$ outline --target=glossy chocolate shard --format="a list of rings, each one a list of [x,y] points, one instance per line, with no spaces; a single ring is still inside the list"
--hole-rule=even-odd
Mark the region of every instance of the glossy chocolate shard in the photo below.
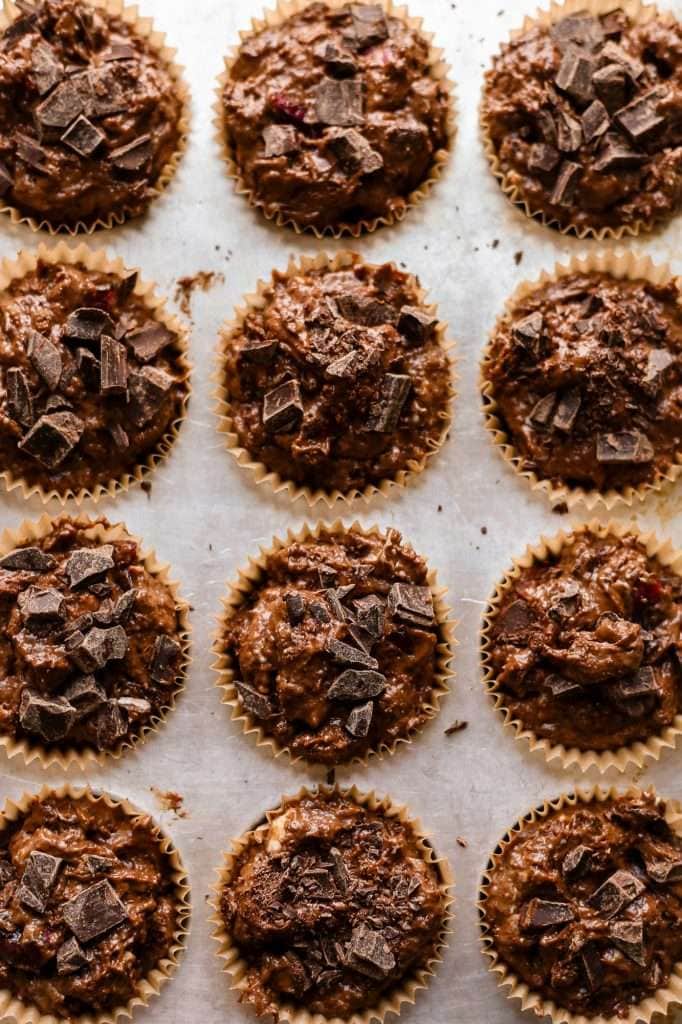
[[[358,72],[358,66],[352,54],[331,42],[326,42],[322,47],[320,51],[320,55],[332,76],[339,78],[352,77]]]
[[[6,165],[0,160],[0,196],[4,196],[13,187],[14,181],[10,172]]]
[[[99,342],[103,333],[113,336],[115,332],[115,324],[111,317],[103,310],[93,307],[80,307],[73,311],[67,319],[64,330],[64,335],[70,339],[91,343]]]
[[[384,10],[380,4],[370,4],[364,3],[351,5],[352,31],[352,36],[355,47],[359,50],[378,44],[388,38],[388,27]]]
[[[635,57],[630,54],[621,46],[612,40],[608,40],[602,48],[600,54],[600,62],[607,66],[615,64],[621,67],[632,81],[636,83],[637,79],[644,73],[644,64]]]
[[[416,626],[428,626],[433,624],[435,620],[432,592],[428,586],[419,586],[412,584],[395,583],[391,588],[388,595],[387,608],[393,616]]]
[[[69,655],[85,674],[102,669],[111,661],[121,661],[125,656],[128,649],[128,640],[125,630],[120,625],[109,628],[92,627],[86,634],[82,635],[69,645]]]
[[[374,327],[386,324],[394,324],[398,319],[398,313],[392,305],[381,300],[352,292],[334,297],[340,316],[352,323],[367,327]]]
[[[536,311],[517,321],[512,326],[512,333],[515,340],[525,346],[529,345],[534,346],[541,339],[544,323],[542,312]]]
[[[397,325],[399,333],[412,345],[420,345],[430,340],[438,324],[438,319],[432,314],[418,307],[405,305],[401,308]]]
[[[114,61],[126,61],[136,58],[136,50],[130,43],[112,43],[107,51],[101,54],[101,60],[107,62]]]
[[[582,686],[578,683],[557,674],[551,674],[545,678],[544,684],[554,698],[576,696],[583,691]]]
[[[654,456],[653,446],[645,434],[637,430],[597,435],[596,452],[597,461],[604,464],[616,463],[647,463],[653,460]]]
[[[120,280],[117,286],[117,290],[119,301],[123,304],[134,292],[138,282],[138,271],[132,271]]]
[[[16,367],[9,367],[6,373],[6,400],[8,413],[13,420],[26,428],[30,428],[34,422],[34,411],[32,399],[28,383],[24,372]]]
[[[273,360],[279,347],[279,341],[271,339],[254,337],[245,340],[239,354],[241,359],[248,362],[267,365]]]
[[[288,619],[292,626],[298,625],[304,619],[306,605],[302,595],[294,591],[285,594],[285,601]]]
[[[86,113],[90,108],[92,98],[89,81],[86,76],[73,76],[60,83],[40,105],[36,108],[35,115],[40,125],[46,128],[65,129],[75,121],[81,114]]]
[[[76,973],[91,962],[91,955],[81,947],[76,938],[72,937],[62,944],[57,951],[57,973],[61,976],[68,975]]]
[[[75,549],[68,558],[65,567],[65,572],[68,577],[70,589],[75,589],[98,579],[106,572],[114,568],[113,551],[113,545],[103,545],[98,547]]]
[[[135,588],[131,588],[119,597],[115,603],[112,612],[112,621],[117,622],[127,622],[131,615],[140,592]]]
[[[583,139],[581,122],[575,118],[564,112],[560,112],[557,116],[557,145],[559,150],[563,153],[572,153],[577,151],[581,146]]]
[[[47,153],[37,140],[32,137],[22,133],[15,134],[16,142],[16,149],[17,157],[33,169],[42,173],[47,173],[48,169],[46,161]]]
[[[594,61],[585,53],[577,49],[569,48],[564,52],[559,69],[555,77],[555,85],[565,92],[577,103],[584,105],[590,102],[594,95],[592,76],[595,66]]]
[[[378,661],[369,655],[363,650],[334,638],[331,638],[326,641],[325,649],[332,657],[336,661],[343,664],[352,665],[357,665],[374,670],[378,669]]]
[[[547,426],[552,417],[556,403],[557,398],[556,393],[553,392],[539,399],[534,406],[529,415],[530,422],[542,426]]]
[[[347,892],[351,881],[350,875],[346,867],[342,853],[336,847],[332,847],[329,852],[329,856],[332,866],[332,872],[339,888],[343,893]]]
[[[575,919],[575,914],[568,903],[547,900],[539,898],[533,898],[522,908],[519,918],[519,925],[522,931],[539,931],[564,925],[569,923]]]
[[[386,373],[383,379],[379,399],[372,407],[369,429],[376,432],[389,433],[397,429],[399,420],[412,386],[411,378],[407,375]]]
[[[145,366],[138,371],[131,372],[128,377],[129,403],[128,409],[131,419],[135,426],[142,427],[152,420],[163,404],[166,397],[170,392],[174,383],[174,378],[167,372],[154,366]]]
[[[269,392],[265,394],[263,401],[263,425],[265,429],[273,433],[283,433],[291,431],[297,427],[303,414],[303,407],[298,380],[290,380]]]
[[[596,991],[602,986],[604,979],[604,972],[598,948],[595,942],[587,942],[580,950],[580,958],[590,991]]]
[[[376,172],[383,167],[383,158],[379,152],[373,149],[367,139],[354,128],[336,128],[329,133],[328,140],[329,148],[335,156],[343,170],[350,174],[357,172],[366,175]]]
[[[644,944],[644,930],[642,921],[627,920],[613,922],[609,928],[609,936],[614,945],[629,958],[642,967],[647,966],[648,960]]]
[[[165,634],[157,637],[154,648],[151,669],[152,679],[162,685],[171,685],[175,682],[177,675],[177,663],[182,651],[180,644],[173,638]]]
[[[580,392],[578,388],[571,388],[562,394],[559,399],[552,422],[555,429],[565,433],[570,433],[572,430],[578,415],[582,401]]]
[[[122,923],[128,916],[124,905],[117,895],[115,890],[106,879],[83,890],[62,906],[62,918],[80,942],[87,944]]]
[[[43,573],[48,572],[55,566],[55,560],[53,556],[34,546],[16,548],[0,558],[0,569],[7,571],[16,571],[36,573]]]
[[[263,139],[265,146],[265,157],[270,158],[282,156],[297,151],[299,147],[298,134],[293,126],[287,125],[276,125],[272,124],[265,127],[263,131]]]
[[[346,127],[362,124],[364,120],[363,108],[364,104],[364,96],[362,83],[354,79],[342,79],[324,78],[317,87],[315,94],[315,108],[317,121],[324,125]]]
[[[661,98],[660,90],[655,89],[637,98],[625,107],[617,111],[614,116],[615,121],[624,129],[635,144],[644,142],[665,123],[665,118],[658,114],[658,104]]]
[[[107,873],[113,866],[115,861],[110,858],[94,854],[84,854],[83,861],[86,868],[91,875],[103,874]]]
[[[561,166],[550,200],[553,205],[557,205],[566,206],[571,204],[582,170],[581,165],[570,161],[564,161]]]
[[[604,918],[610,918],[620,911],[644,891],[645,887],[644,883],[634,875],[624,870],[618,870],[603,882],[603,883],[593,894],[587,902]]]
[[[531,146],[528,165],[531,172],[539,174],[549,174],[555,169],[560,159],[560,154],[557,148],[553,145],[546,143],[535,143]]]
[[[50,469],[58,467],[77,445],[83,433],[84,425],[82,420],[70,412],[58,412],[42,416],[19,443],[19,447]]]
[[[506,633],[514,633],[526,630],[535,622],[535,615],[530,605],[522,599],[517,599],[510,604],[502,613],[498,621],[501,629]]]
[[[112,150],[109,154],[110,159],[116,168],[130,172],[141,171],[152,157],[153,151],[150,134],[144,134],[127,144]]]
[[[621,678],[609,688],[609,696],[613,699],[627,701],[653,695],[659,695],[660,689],[654,669],[650,666],[643,666],[631,676]]]
[[[28,855],[25,865],[17,895],[22,904],[41,914],[46,911],[49,898],[55,886],[63,860],[48,853],[34,850]]]
[[[595,161],[594,168],[598,171],[613,171],[622,168],[636,166],[646,162],[648,158],[646,154],[633,150],[623,137],[611,133],[607,133],[597,155],[598,159]]]
[[[591,863],[593,851],[588,847],[580,843],[567,853],[563,859],[561,867],[562,874],[568,879],[575,879],[584,875],[589,869]]]
[[[129,93],[121,79],[121,69],[116,63],[106,62],[97,68],[91,65],[87,73],[91,91],[90,113],[93,117],[100,118],[126,111],[130,100]]]
[[[61,136],[61,141],[79,155],[85,157],[92,156],[106,138],[105,134],[83,115],[80,115]]]
[[[595,91],[608,111],[613,112],[623,106],[627,93],[627,83],[628,77],[623,67],[615,62],[595,70],[592,79]]]
[[[363,701],[374,698],[383,693],[386,687],[386,677],[378,672],[353,669],[347,669],[333,681],[327,692],[327,696],[330,700],[349,701]]]
[[[153,322],[140,329],[126,333],[124,337],[125,344],[131,348],[135,356],[140,362],[147,363],[154,359],[170,344],[175,340],[175,336],[169,329],[159,322]]]
[[[604,134],[610,128],[610,120],[608,112],[604,104],[599,99],[595,99],[583,113],[581,119],[583,136],[586,143],[590,143],[596,138]]]
[[[26,348],[28,356],[34,368],[50,391],[55,391],[59,385],[62,374],[63,366],[60,348],[48,338],[39,332],[32,330],[29,335]]]
[[[368,735],[373,715],[374,705],[371,700],[363,704],[355,707],[351,711],[346,722],[345,727],[349,734],[356,738],[363,738]]]
[[[100,391],[102,395],[121,395],[126,393],[128,372],[126,348],[123,344],[103,333],[101,340],[100,357],[101,366],[100,383]]]
[[[354,601],[353,606],[355,610],[357,622],[373,639],[378,640],[384,633],[384,622],[385,602],[377,595],[369,595]]]
[[[45,95],[61,81],[64,76],[64,68],[52,47],[45,42],[40,42],[33,49],[31,54],[32,76],[40,95]]]
[[[129,721],[127,711],[120,701],[110,700],[100,707],[95,717],[96,744],[99,750],[111,749],[128,731]]]
[[[648,352],[647,358],[647,362],[643,378],[644,383],[651,386],[653,390],[660,386],[667,369],[677,361],[675,355],[666,349],[663,348],[659,349],[653,349]]]
[[[150,702],[144,698],[124,697],[117,698],[116,702],[121,710],[125,713],[126,720],[135,721],[149,716],[152,711],[152,706]]]
[[[27,732],[40,735],[46,742],[56,742],[62,739],[68,734],[76,719],[76,710],[62,697],[48,698],[26,687],[22,692],[19,713],[19,717],[22,728]]]
[[[19,608],[26,619],[35,622],[50,621],[64,618],[64,598],[60,591],[54,588],[39,588],[31,586],[20,594],[18,600]]]
[[[675,883],[682,880],[682,855],[671,850],[669,856],[659,856],[648,853],[644,853],[643,857],[647,874],[653,881],[659,884]]]
[[[352,351],[327,365],[325,372],[326,376],[341,379],[356,379],[358,372],[358,353]]]
[[[604,39],[604,31],[598,18],[583,12],[579,12],[560,19],[552,24],[550,30],[551,39],[561,51],[577,46],[592,50],[598,48]]]
[[[93,675],[82,675],[74,679],[64,691],[63,696],[76,711],[78,718],[84,717],[106,702],[107,694],[102,684],[96,680]]]

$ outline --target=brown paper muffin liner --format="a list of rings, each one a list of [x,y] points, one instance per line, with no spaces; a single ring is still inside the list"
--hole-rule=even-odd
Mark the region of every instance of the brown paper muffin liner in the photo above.
[[[219,945],[218,955],[224,962],[224,972],[230,975],[232,991],[243,993],[247,985],[246,975],[248,967],[231,935],[227,931],[220,909],[222,891],[232,877],[238,857],[250,845],[263,842],[271,823],[290,806],[307,797],[318,796],[327,799],[336,795],[344,796],[373,811],[381,811],[387,817],[397,817],[416,837],[425,862],[436,867],[441,880],[444,899],[444,920],[434,955],[427,963],[402,981],[399,988],[383,997],[378,1006],[352,1015],[343,1024],[370,1024],[384,1021],[389,1014],[399,1015],[405,1006],[414,1004],[419,991],[426,988],[440,963],[452,930],[454,895],[454,877],[447,859],[438,856],[420,822],[410,816],[408,808],[391,800],[388,796],[380,797],[373,791],[362,793],[354,786],[349,788],[321,785],[311,789],[304,786],[295,795],[282,797],[278,806],[270,810],[247,832],[231,842],[231,849],[224,853],[217,880],[213,887],[209,904],[213,912],[210,921],[214,926],[213,937]],[[331,1019],[283,1002],[276,1015],[276,1024],[342,1024],[338,1018]]]
[[[276,494],[286,490],[292,503],[302,498],[310,508],[322,501],[330,508],[337,502],[349,504],[359,498],[367,504],[377,495],[387,498],[395,488],[403,488],[425,469],[429,461],[441,448],[449,433],[458,378],[455,369],[457,360],[452,355],[454,344],[446,338],[448,324],[440,319],[436,328],[436,336],[449,361],[450,367],[447,411],[441,414],[442,428],[439,438],[424,457],[410,462],[407,469],[400,470],[396,475],[377,484],[368,484],[361,490],[356,488],[346,493],[336,489],[329,491],[320,489],[312,490],[307,486],[285,479],[259,462],[240,443],[234,428],[232,409],[226,384],[227,366],[227,351],[231,336],[241,329],[249,312],[267,305],[267,293],[273,285],[273,277],[268,281],[258,280],[255,293],[245,295],[242,305],[236,308],[234,318],[224,323],[219,333],[217,369],[213,377],[216,387],[214,397],[217,403],[214,411],[219,419],[218,430],[224,437],[227,448],[241,466],[252,473],[257,485],[268,484]],[[358,254],[345,250],[333,255],[322,252],[315,256],[290,257],[285,273],[287,277],[323,268],[335,271],[364,262]],[[417,302],[433,315],[437,315],[437,305],[427,302],[427,293],[411,274],[412,282],[418,290]]]
[[[105,525],[86,516],[70,517],[87,531],[89,537],[103,544],[119,540],[131,540],[137,543],[141,561],[147,571],[167,587],[175,599],[180,627],[178,639],[182,649],[182,659],[176,684],[169,694],[168,703],[137,734],[125,737],[110,751],[87,747],[48,747],[23,737],[18,739],[8,734],[0,733],[0,744],[9,760],[20,756],[27,765],[36,760],[44,770],[56,765],[64,770],[73,767],[86,771],[95,764],[101,766],[110,758],[119,759],[126,750],[136,747],[163,725],[169,712],[174,709],[178,697],[185,687],[185,682],[190,663],[191,633],[189,618],[189,605],[179,596],[179,584],[170,578],[168,563],[160,563],[155,553],[145,549],[141,540],[128,532],[124,524]],[[52,518],[45,512],[37,522],[25,521],[15,530],[4,530],[0,536],[0,557],[22,544],[39,541],[49,534],[60,517]]]
[[[9,470],[0,471],[0,480],[8,492],[18,489],[26,500],[37,494],[45,505],[54,500],[63,506],[71,499],[79,506],[86,500],[96,502],[104,498],[112,498],[147,479],[157,465],[169,455],[186,413],[191,391],[188,330],[178,318],[167,311],[163,300],[154,293],[154,284],[138,280],[133,294],[142,299],[154,318],[175,334],[177,339],[172,348],[176,354],[179,368],[182,372],[181,383],[185,392],[178,417],[172,422],[153,450],[145,455],[133,469],[105,483],[97,483],[92,489],[80,488],[77,492],[70,488],[62,492],[54,488],[48,489],[37,483],[32,484],[22,477],[16,476]],[[128,269],[120,258],[110,259],[104,251],[92,249],[83,242],[74,248],[61,241],[51,248],[40,242],[37,250],[21,250],[15,260],[3,259],[0,263],[0,292],[8,288],[12,281],[22,278],[35,269],[39,261],[49,264],[83,265],[88,270],[124,276]]]
[[[34,801],[43,801],[50,796],[80,798],[95,804],[102,802],[109,807],[119,807],[129,817],[134,819],[149,818],[151,826],[162,850],[169,857],[173,872],[177,913],[176,929],[173,936],[173,943],[167,954],[147,976],[139,982],[136,993],[126,1004],[107,1012],[81,1015],[66,1019],[43,1014],[34,1006],[25,1003],[6,989],[0,989],[0,1017],[16,1024],[115,1024],[124,1019],[131,1019],[137,1006],[147,1006],[152,999],[170,979],[184,953],[190,926],[191,908],[189,880],[179,854],[172,841],[151,817],[126,800],[91,788],[63,785],[57,788],[45,786],[36,794],[25,793],[16,801],[7,799],[0,818],[0,832],[26,813]]]
[[[179,135],[177,149],[161,170],[159,177],[153,187],[149,205],[169,186],[187,146],[190,124],[190,94],[183,77],[183,68],[174,61],[176,50],[165,46],[165,34],[154,30],[152,18],[140,18],[137,6],[124,6],[123,0],[88,0],[94,5],[111,15],[121,17],[140,36],[148,41],[170,73],[177,95],[181,102],[181,110],[178,126]],[[45,230],[51,235],[67,234],[73,236],[80,234],[92,234],[96,231],[122,225],[130,218],[129,214],[119,212],[95,219],[92,223],[80,221],[74,225],[54,224],[45,218],[38,219],[0,201],[0,212],[10,215],[12,223],[28,225],[35,232]],[[3,0],[0,12],[0,35],[13,22],[20,13],[13,0]]]
[[[490,135],[490,124],[484,113],[481,100],[480,126],[485,154],[493,174],[507,198],[530,218],[534,219],[564,235],[574,235],[581,239],[620,240],[627,236],[634,236],[651,231],[658,224],[665,223],[667,218],[640,220],[614,228],[609,226],[598,228],[570,223],[564,226],[540,209],[534,209],[511,179],[511,175],[503,171]],[[576,13],[602,15],[613,11],[616,6],[621,9],[634,21],[642,25],[656,17],[667,25],[676,21],[672,12],[661,10],[641,0],[621,0],[617,4],[612,0],[566,0],[562,3],[551,0],[549,10],[538,8],[534,16],[527,16],[520,28],[511,32],[509,41],[513,42],[536,26],[545,27],[562,18]]]
[[[545,802],[529,811],[502,836],[490,857],[481,880],[477,904],[482,952],[489,960],[488,969],[498,976],[498,986],[507,989],[506,996],[508,1000],[520,1001],[520,1010],[531,1011],[538,1019],[548,1017],[553,1024],[616,1024],[616,1017],[607,1018],[601,1015],[588,1017],[570,1012],[532,990],[498,957],[486,918],[486,901],[492,873],[511,840],[527,826],[564,808],[580,804],[601,803],[619,796],[636,796],[641,792],[634,786],[622,791],[612,788],[594,787],[586,791],[579,790]],[[682,963],[676,963],[666,986],[656,991],[654,995],[633,1006],[627,1016],[617,1018],[618,1024],[649,1024],[655,1016],[662,1021],[674,1006],[682,1003]],[[666,800],[666,820],[673,831],[682,835],[682,804]]]
[[[617,278],[643,279],[658,286],[676,278],[667,264],[654,264],[650,258],[619,248],[614,250],[606,250],[571,258],[567,264],[556,263],[551,272],[543,271],[535,281],[523,281],[506,302],[504,312],[498,319],[485,347],[480,367],[480,382],[486,426],[496,447],[515,472],[528,481],[533,490],[543,492],[553,506],[564,503],[571,512],[581,505],[591,511],[600,504],[610,511],[619,504],[631,506],[637,501],[641,501],[652,492],[661,492],[664,488],[678,480],[682,471],[682,450],[676,453],[674,462],[664,470],[656,470],[652,481],[603,492],[595,488],[573,487],[540,477],[533,471],[524,468],[524,456],[517,451],[498,414],[498,407],[488,375],[492,360],[493,339],[502,321],[510,315],[515,305],[535,289],[571,273],[606,272]]]
[[[351,224],[343,223],[336,227],[327,226],[323,230],[314,225],[300,225],[293,216],[285,214],[260,199],[244,180],[225,129],[222,96],[233,66],[237,60],[241,44],[250,37],[266,29],[279,25],[308,6],[311,0],[277,0],[275,9],[264,11],[262,18],[251,18],[251,29],[240,32],[240,43],[232,49],[224,61],[224,70],[217,79],[214,123],[217,143],[226,165],[228,176],[234,183],[236,194],[245,196],[250,206],[260,212],[279,227],[291,227],[297,234],[312,233],[318,238],[351,236],[357,238],[382,226],[390,226],[403,220],[406,214],[426,198],[442,174],[455,143],[457,111],[455,86],[449,77],[450,67],[444,60],[443,49],[432,46],[433,34],[422,31],[422,19],[410,16],[406,6],[398,6],[391,0],[379,0],[387,15],[401,19],[413,30],[420,33],[429,46],[429,61],[431,76],[439,82],[448,95],[448,110],[446,122],[447,146],[434,154],[434,161],[427,179],[407,197],[404,204],[394,211],[381,216]],[[324,0],[331,9],[343,7],[347,0]]]
[[[539,737],[515,718],[507,707],[495,676],[491,661],[492,629],[501,601],[523,570],[546,560],[549,555],[558,555],[564,545],[578,535],[589,533],[601,538],[611,535],[618,537],[633,536],[645,547],[648,555],[682,576],[682,551],[675,549],[670,541],[660,541],[653,532],[641,533],[635,527],[611,521],[604,524],[594,520],[566,532],[562,531],[550,538],[543,536],[536,545],[529,546],[521,557],[514,559],[512,567],[497,584],[484,613],[481,632],[481,659],[484,683],[496,709],[502,714],[504,728],[513,731],[516,740],[527,743],[532,752],[541,751],[548,763],[556,761],[565,769],[576,768],[584,772],[594,767],[603,773],[612,767],[624,772],[630,766],[641,768],[649,757],[657,761],[665,749],[674,749],[682,732],[682,714],[677,713],[672,724],[664,728],[661,733],[630,745],[607,751],[592,751],[551,743],[548,739]]]
[[[224,637],[229,622],[264,577],[268,558],[273,554],[292,544],[352,532],[364,537],[380,535],[382,531],[376,525],[366,529],[357,522],[346,528],[340,519],[329,525],[319,522],[314,527],[306,524],[296,533],[289,530],[284,540],[275,537],[270,548],[261,548],[259,554],[251,558],[245,567],[239,571],[237,580],[230,584],[227,596],[222,599],[223,609],[218,619],[218,628],[214,635],[212,651],[216,658],[212,667],[218,674],[217,685],[222,692],[221,702],[232,709],[231,720],[240,723],[243,734],[253,736],[258,746],[270,749],[271,756],[277,758],[284,753],[292,764],[311,764],[300,755],[296,755],[264,730],[258,720],[249,714],[240,701],[235,683],[235,665],[224,644]],[[347,763],[366,767],[371,757],[380,761],[385,755],[394,754],[401,746],[409,744],[438,713],[441,699],[450,692],[449,681],[455,677],[451,670],[452,652],[457,643],[454,636],[456,622],[450,617],[451,609],[445,602],[447,589],[438,585],[435,571],[429,570],[428,583],[432,593],[436,621],[440,636],[436,651],[437,658],[435,679],[430,701],[425,709],[427,716],[426,721],[408,735],[368,751],[362,757],[357,756]]]

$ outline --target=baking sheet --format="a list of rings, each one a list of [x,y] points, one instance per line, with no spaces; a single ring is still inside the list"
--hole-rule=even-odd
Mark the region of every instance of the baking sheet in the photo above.
[[[352,245],[370,261],[401,260],[422,279],[456,338],[460,380],[451,437],[415,487],[371,507],[356,506],[348,517],[395,527],[436,567],[458,618],[455,684],[438,717],[411,747],[365,770],[340,770],[336,777],[405,801],[431,832],[437,849],[450,859],[457,877],[455,930],[442,967],[430,987],[403,1016],[414,1024],[508,1024],[525,1018],[497,988],[480,952],[474,901],[487,854],[499,837],[528,807],[586,780],[584,776],[549,766],[504,730],[482,686],[477,652],[480,614],[496,579],[525,545],[580,518],[553,514],[542,496],[531,494],[492,448],[484,429],[477,389],[478,361],[484,341],[504,301],[517,283],[589,247],[529,222],[509,205],[487,169],[478,136],[477,109],[483,71],[498,46],[532,9],[530,0],[412,0],[410,7],[444,48],[458,89],[459,129],[453,158],[431,197],[395,229],[384,229]],[[275,229],[248,208],[226,180],[213,136],[211,104],[223,54],[260,10],[258,0],[142,0],[142,9],[179,49],[194,98],[191,142],[174,183],[145,219],[93,238],[172,295],[176,278],[202,270],[223,273],[225,281],[193,296],[191,354],[195,366],[189,416],[169,461],[154,474],[151,496],[139,489],[99,507],[114,521],[122,520],[171,566],[193,608],[194,658],[187,689],[161,733],[117,763],[88,773],[88,782],[125,796],[155,815],[174,837],[190,873],[194,910],[189,951],[174,980],[139,1018],[150,1024],[216,1024],[254,1019],[228,989],[210,937],[206,897],[225,844],[286,793],[324,775],[269,758],[233,725],[214,685],[210,645],[221,594],[249,553],[310,517],[305,507],[256,487],[223,447],[212,411],[214,352],[218,327],[242,296],[275,267],[284,268],[290,255],[344,246]],[[659,530],[682,546],[682,486],[617,518]],[[662,794],[682,799],[681,751],[664,753],[662,762],[621,780],[655,784]],[[62,780],[66,773],[3,761],[2,798]],[[662,232],[627,244],[682,271],[682,217]],[[1,495],[0,527],[41,514],[40,502]],[[0,219],[0,256],[37,244],[36,235]],[[187,817],[161,810],[151,787],[181,793]],[[442,730],[456,718],[468,720],[468,729],[446,738]],[[74,770],[65,776],[75,782],[84,777]]]

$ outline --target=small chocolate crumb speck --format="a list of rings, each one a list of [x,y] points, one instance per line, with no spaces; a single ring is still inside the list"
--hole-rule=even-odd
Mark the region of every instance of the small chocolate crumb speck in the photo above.
[[[520,264],[523,258],[523,251],[517,251],[514,255],[514,261],[517,266]]]
[[[221,272],[205,271],[199,271],[192,275],[178,278],[175,293],[175,299],[179,304],[182,311],[188,318],[191,314],[191,301],[194,291],[198,288],[205,292],[218,283],[224,282],[224,276]]]
[[[469,847],[468,846],[468,842],[465,838],[461,836],[457,836],[456,841],[460,847],[465,848]]]
[[[566,502],[561,502],[552,507],[552,512],[560,515],[564,515],[568,513],[568,506]]]
[[[443,731],[446,736],[452,735],[452,734],[466,729],[468,725],[467,721],[457,719],[449,726]]]
[[[186,818],[188,814],[183,805],[183,798],[179,793],[170,790],[164,791],[158,789],[153,786],[149,788],[156,798],[159,805],[163,810],[171,811],[179,818]]]
[[[488,530],[487,526],[484,525],[480,527],[480,531],[482,535],[487,535]]]

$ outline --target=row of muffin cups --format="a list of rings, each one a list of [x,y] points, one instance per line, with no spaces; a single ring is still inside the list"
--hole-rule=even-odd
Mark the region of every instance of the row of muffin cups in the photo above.
[[[286,492],[292,501],[303,500],[309,506],[361,500],[367,503],[377,496],[387,497],[397,488],[403,488],[424,470],[449,436],[456,383],[456,362],[446,323],[437,318],[437,311],[417,279],[389,264],[390,271],[401,278],[421,315],[434,325],[431,348],[439,354],[447,379],[441,382],[441,396],[430,426],[416,456],[407,451],[390,477],[371,479],[370,466],[364,471],[369,482],[346,491],[305,484],[305,471],[293,480],[246,448],[238,426],[240,379],[235,370],[247,337],[245,325],[256,316],[268,314],[276,283],[314,275],[339,275],[347,272],[378,271],[352,252],[291,259],[284,273],[274,271],[271,281],[262,281],[221,329],[214,380],[218,428],[229,451],[257,484],[269,485],[275,493]],[[516,307],[534,293],[567,276],[599,274],[618,280],[638,280],[653,287],[676,283],[668,267],[629,252],[609,251],[574,258],[533,282],[524,281],[511,296],[492,333],[481,362],[481,389],[486,426],[495,446],[507,463],[535,489],[544,492],[554,506],[564,503],[570,510],[581,505],[591,509],[601,503],[609,510],[619,504],[629,505],[677,480],[682,466],[682,452],[678,451],[655,463],[647,480],[605,489],[544,476],[539,466],[531,466],[504,423],[490,375],[493,343],[501,325],[510,326]],[[118,477],[110,479],[101,469],[90,487],[65,487],[45,473],[27,479],[7,467],[0,475],[7,490],[20,489],[24,497],[38,495],[44,503],[73,499],[78,503],[113,496],[146,479],[156,465],[169,454],[185,415],[190,397],[191,371],[188,330],[154,293],[153,285],[136,280],[132,297],[173,340],[169,350],[175,373],[175,416],[150,451],[142,452]],[[86,274],[107,274],[124,283],[127,272],[121,260],[109,260],[105,253],[80,245],[75,250],[62,243],[55,247],[21,252],[15,261],[4,260],[0,277],[0,288],[7,290],[42,265],[55,270],[61,266],[82,268]],[[400,415],[405,419],[409,402]]]
[[[235,914],[227,911],[227,897],[247,888],[249,858],[268,858],[274,864],[287,849],[287,820],[302,810],[335,813],[349,808],[360,822],[393,822],[401,841],[405,863],[411,863],[435,887],[437,895],[430,928],[415,960],[376,972],[377,950],[358,945],[358,952],[347,952],[348,964],[355,962],[361,974],[380,981],[370,1005],[357,1007],[349,1018],[358,1024],[376,1023],[414,1003],[442,962],[454,924],[455,881],[449,862],[435,850],[431,837],[404,805],[372,792],[322,785],[283,798],[225,850],[209,900],[210,920],[220,959],[238,998],[254,1004],[259,1016],[265,1011],[254,991],[270,1000],[267,1009],[279,1021],[302,1024],[333,1018],[309,1007],[296,991],[259,980],[259,948],[243,945],[235,931]],[[190,933],[191,905],[190,880],[171,837],[151,817],[126,800],[98,790],[67,785],[6,801],[0,817],[0,851],[12,879],[14,897],[30,907],[30,890],[37,885],[31,862],[42,842],[12,849],[11,837],[23,829],[34,830],[43,806],[48,808],[45,843],[60,820],[74,821],[73,808],[80,807],[85,815],[103,816],[104,828],[91,827],[86,848],[95,848],[97,836],[106,836],[112,821],[124,822],[142,836],[159,864],[157,880],[145,883],[153,903],[163,892],[171,896],[173,927],[155,963],[142,962],[142,952],[128,980],[129,997],[124,1005],[106,1001],[68,1018],[102,1024],[115,1024],[158,995],[180,964]],[[501,836],[482,873],[476,901],[482,951],[506,996],[538,1016],[547,1016],[556,1024],[579,1024],[627,1019],[628,1024],[645,1024],[682,1002],[682,963],[666,964],[665,976],[623,1016],[614,1012],[579,1014],[534,988],[531,978],[517,974],[495,945],[495,917],[487,906],[510,852],[536,830],[540,833],[558,817],[582,811],[597,818],[603,809],[635,807],[634,816],[659,818],[658,835],[670,844],[669,855],[682,841],[682,807],[673,801],[662,801],[650,787],[645,793],[633,786],[623,791],[598,787],[563,794],[529,810]],[[56,1018],[26,996],[25,986],[14,987],[0,988],[0,1011],[22,1024],[43,1024]],[[109,875],[90,889],[105,887],[121,917],[101,927],[109,931],[125,920],[125,896],[133,892],[102,859],[91,874]],[[58,973],[61,978],[85,967],[93,955],[93,937],[67,940],[82,958]],[[313,829],[308,838],[320,843],[320,863],[330,858],[327,842]],[[54,875],[40,893],[45,914],[55,882]],[[76,934],[93,922],[64,915]],[[292,827],[300,845],[305,848],[307,832],[299,822]],[[663,885],[676,883],[678,860],[673,872]],[[55,848],[68,859],[68,849],[55,841]],[[361,922],[355,929],[373,931]],[[332,846],[332,860],[340,852]]]

